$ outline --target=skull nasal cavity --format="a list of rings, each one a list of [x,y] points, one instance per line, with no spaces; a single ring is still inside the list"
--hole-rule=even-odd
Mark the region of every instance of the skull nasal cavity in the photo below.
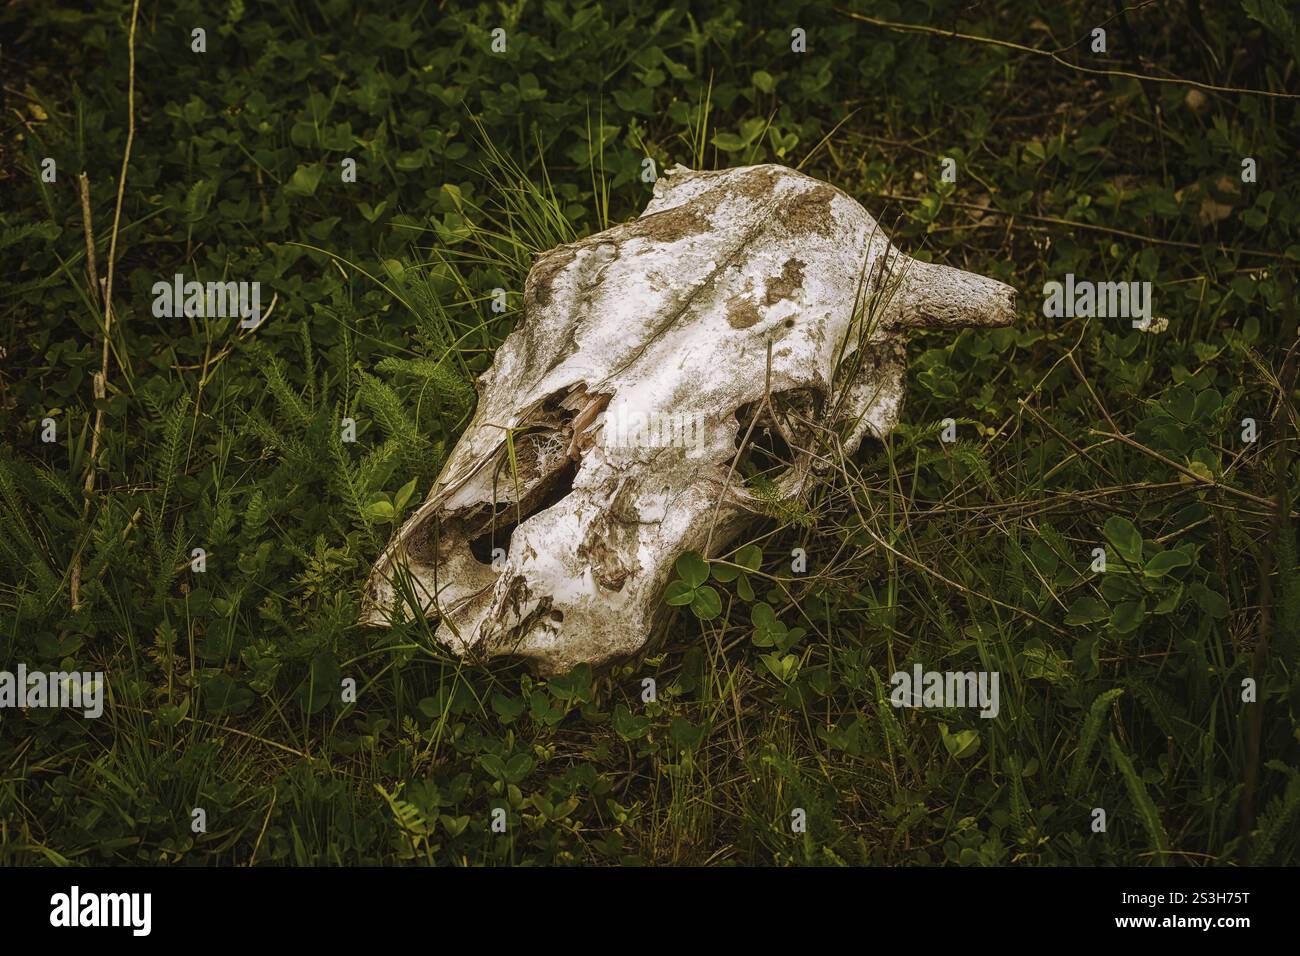
[[[551,473],[544,482],[527,494],[518,509],[509,504],[496,508],[497,514],[484,513],[485,527],[482,533],[470,540],[469,547],[476,560],[484,564],[491,564],[494,550],[500,548],[508,553],[513,532],[524,521],[560,502],[571,493],[578,466],[577,461],[568,461],[564,466]],[[506,474],[503,481],[510,482],[510,477]]]

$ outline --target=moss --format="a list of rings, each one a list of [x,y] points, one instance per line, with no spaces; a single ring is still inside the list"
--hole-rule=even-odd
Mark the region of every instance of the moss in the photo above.
[[[833,227],[832,210],[832,200],[841,192],[833,187],[823,183],[816,183],[809,188],[797,193],[784,203],[779,215],[779,220],[791,235],[828,235]]]
[[[762,316],[754,302],[744,295],[734,297],[727,305],[727,321],[734,328],[741,329],[750,327],[760,321]]]
[[[556,276],[567,268],[574,260],[582,243],[559,246],[539,256],[534,263],[525,281],[525,307],[543,307],[549,304],[553,295],[553,283]]]
[[[707,216],[708,209],[703,202],[698,201],[678,206],[643,217],[628,224],[627,229],[630,235],[659,242],[670,243],[678,241],[689,236],[699,234],[711,228],[711,224]]]
[[[784,265],[780,274],[768,280],[763,303],[768,306],[774,305],[782,300],[794,298],[802,288],[804,277],[805,262],[793,256]]]

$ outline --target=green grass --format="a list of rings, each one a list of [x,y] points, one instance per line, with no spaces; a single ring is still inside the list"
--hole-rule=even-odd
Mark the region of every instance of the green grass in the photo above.
[[[135,130],[118,231],[106,398],[93,399],[105,323],[87,268],[77,173],[87,172],[98,274],[105,277],[127,124],[129,2],[86,13],[28,1],[4,7],[7,110],[0,126],[0,342],[0,668],[104,670],[112,697],[98,721],[56,710],[0,711],[0,865],[126,863],[1176,864],[1292,863],[1300,846],[1300,587],[1293,527],[1298,228],[1297,20],[1273,0],[1189,4],[1183,17],[1149,4],[1098,17],[1084,3],[859,4],[862,14],[1055,50],[1091,74],[1004,47],[854,20],[825,6],[709,4],[710,14],[597,4],[458,7],[399,2],[362,16],[347,2],[141,5],[136,35]],[[640,173],[648,155],[659,169],[781,162],[832,182],[863,202],[903,250],[1000,278],[1022,293],[1013,328],[913,337],[904,423],[885,445],[867,443],[806,504],[771,499],[770,516],[741,543],[759,548],[711,567],[721,611],[707,622],[681,607],[643,659],[542,682],[515,664],[467,667],[437,646],[427,621],[376,631],[354,626],[366,572],[397,524],[418,504],[474,408],[473,382],[520,316],[523,280],[536,253],[636,215],[651,194]],[[151,284],[175,275],[260,281],[277,303],[264,324],[153,317]],[[1095,281],[1151,280],[1163,332],[1141,333],[1122,320],[1045,318],[1041,288],[1069,273]],[[890,674],[912,666],[1000,672],[1001,714],[892,708]],[[1273,97],[1116,76],[1114,70],[1280,94]],[[103,415],[91,495],[83,495],[96,414]],[[1087,37],[1104,20],[1110,52],[1092,54]],[[792,27],[808,31],[808,53],[790,52]],[[1257,160],[1258,182],[1240,182],[1242,157]],[[207,29],[207,53],[190,52],[195,26]],[[941,182],[941,158],[956,159],[957,182]],[[507,28],[507,53],[490,52],[496,26]],[[1242,703],[1242,679],[1255,676],[1258,701]],[[357,159],[357,182],[340,180],[343,158]],[[791,571],[792,549],[806,549],[807,572]],[[944,419],[957,422],[958,443],[940,441]]]

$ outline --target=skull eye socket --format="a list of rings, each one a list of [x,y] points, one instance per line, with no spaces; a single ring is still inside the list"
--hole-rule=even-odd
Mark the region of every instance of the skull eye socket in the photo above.
[[[514,530],[528,519],[560,502],[572,492],[574,479],[578,469],[578,462],[564,458],[564,462],[559,468],[552,470],[530,491],[523,498],[518,508],[507,502],[498,502],[490,512],[485,509],[482,523],[469,541],[469,549],[477,561],[486,565],[492,564],[493,553],[498,547],[508,553]],[[511,482],[509,473],[502,475],[501,482]]]

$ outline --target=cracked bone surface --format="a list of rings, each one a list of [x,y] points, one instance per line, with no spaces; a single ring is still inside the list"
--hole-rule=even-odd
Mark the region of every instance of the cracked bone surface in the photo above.
[[[723,553],[762,507],[738,462],[738,450],[766,466],[766,495],[803,495],[836,456],[851,454],[864,437],[882,438],[898,421],[905,376],[904,334],[908,329],[998,326],[1013,321],[1014,291],[1007,285],[969,272],[912,259],[896,250],[861,204],[830,185],[775,164],[712,172],[675,168],[656,182],[653,198],[639,218],[542,254],[526,277],[522,320],[478,382],[478,408],[423,505],[401,527],[371,572],[363,597],[362,622],[379,626],[417,611],[440,621],[435,636],[459,654],[475,659],[520,654],[546,676],[636,653],[655,631],[676,557],[689,550]]]

